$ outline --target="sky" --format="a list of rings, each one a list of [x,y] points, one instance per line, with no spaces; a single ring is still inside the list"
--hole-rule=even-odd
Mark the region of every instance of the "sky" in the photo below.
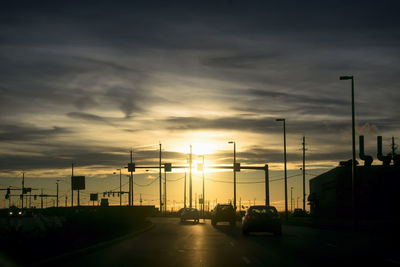
[[[204,153],[208,164],[231,164],[233,151],[232,140],[236,142],[237,161],[244,165],[269,166],[273,177],[283,178],[283,126],[276,118],[286,118],[288,168],[291,175],[299,175],[302,158],[302,137],[306,136],[307,169],[316,171],[308,173],[307,179],[338,165],[338,161],[351,159],[351,85],[349,81],[339,81],[340,75],[354,75],[355,87],[356,135],[365,135],[366,152],[375,158],[374,164],[381,164],[376,158],[376,136],[382,134],[384,153],[389,153],[392,135],[399,142],[400,122],[398,117],[400,56],[400,29],[399,4],[395,1],[232,1],[5,1],[0,11],[0,185],[18,187],[23,170],[32,185],[54,193],[55,179],[62,179],[65,184],[61,191],[67,195],[71,162],[75,163],[80,174],[87,176],[87,192],[101,192],[118,186],[119,180],[112,173],[129,161],[129,150],[133,149],[136,165],[153,165],[158,163],[158,144],[162,143],[164,160],[176,164],[186,164],[191,144],[197,161]],[[136,196],[141,193],[150,201],[158,198],[156,171],[151,170],[135,177],[139,185],[153,184],[147,187],[135,185]],[[232,198],[231,186],[209,180],[210,199],[228,200]],[[245,199],[263,199],[262,184],[242,184],[239,194]],[[280,205],[283,198],[283,183],[279,179],[271,189],[273,201]],[[256,172],[240,172],[241,181],[262,181],[264,175]],[[219,181],[231,181],[232,172],[209,174]],[[170,188],[171,201],[183,201],[177,185]],[[301,195],[300,175],[293,183],[296,197]],[[174,173],[171,179],[182,179],[182,173]]]

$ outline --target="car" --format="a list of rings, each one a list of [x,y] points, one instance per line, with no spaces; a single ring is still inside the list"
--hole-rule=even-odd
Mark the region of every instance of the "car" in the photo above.
[[[275,207],[271,206],[259,205],[257,206],[253,206],[249,207],[242,221],[242,231],[243,235],[247,235],[251,232],[272,232],[276,236],[281,236],[282,230],[281,218]]]
[[[16,217],[24,215],[23,214],[22,210],[18,208],[15,206],[11,206],[9,209],[8,215],[12,217]]]
[[[307,212],[302,209],[298,208],[296,208],[295,210],[294,208],[293,217],[305,217],[307,216]]]
[[[199,222],[199,218],[200,218],[198,209],[192,208],[184,208],[181,213],[181,222],[183,222],[187,220],[194,220],[194,222]]]
[[[211,224],[214,226],[219,222],[229,222],[231,226],[235,226],[236,222],[236,214],[234,209],[232,205],[230,204],[217,204],[212,212],[211,220]]]

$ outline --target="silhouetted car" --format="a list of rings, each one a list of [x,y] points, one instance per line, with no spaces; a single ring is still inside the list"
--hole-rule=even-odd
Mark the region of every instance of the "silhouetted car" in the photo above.
[[[28,209],[24,210],[22,215],[26,217],[33,217],[34,215],[34,213],[32,209]]]
[[[181,222],[188,220],[194,220],[194,222],[199,222],[199,211],[197,209],[193,208],[184,208],[181,213]]]
[[[218,222],[229,222],[231,226],[234,226],[236,222],[236,214],[232,205],[230,204],[217,204],[214,209],[212,213],[211,222],[214,227]]]
[[[297,208],[295,210],[294,208],[293,217],[303,217],[307,216],[307,212],[301,209]]]
[[[272,232],[275,236],[280,236],[282,233],[281,219],[275,207],[271,206],[251,206],[247,211],[245,216],[242,222],[242,233],[247,236],[251,232]]]
[[[15,206],[11,206],[9,209],[9,211],[8,215],[13,217],[22,216],[23,213],[21,209],[20,209]]]

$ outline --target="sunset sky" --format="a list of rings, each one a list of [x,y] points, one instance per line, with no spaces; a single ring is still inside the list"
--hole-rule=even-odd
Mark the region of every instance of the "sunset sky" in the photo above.
[[[233,140],[237,142],[237,161],[244,165],[271,165],[271,179],[283,178],[283,138],[282,123],[275,118],[286,118],[289,175],[297,175],[296,181],[290,180],[289,189],[293,185],[296,198],[301,195],[301,138],[306,135],[308,179],[351,158],[351,85],[349,81],[339,81],[340,75],[355,75],[357,135],[365,134],[366,152],[376,159],[376,135],[383,135],[384,154],[390,152],[391,136],[400,137],[400,120],[398,116],[400,97],[400,27],[399,4],[395,1],[282,1],[201,1],[145,1],[141,3],[105,1],[13,1],[1,5],[0,14],[0,186],[20,186],[21,171],[26,171],[26,183],[54,194],[56,178],[65,181],[60,183],[62,194],[68,193],[71,161],[75,162],[79,174],[87,176],[87,194],[117,188],[120,179],[111,173],[129,161],[129,150],[134,149],[134,161],[139,165],[157,164],[158,144],[162,143],[165,162],[186,164],[190,144],[197,161],[204,153],[208,165],[232,163],[233,146],[227,142]],[[207,184],[209,200],[227,201],[232,198],[232,184],[209,180]],[[263,201],[263,184],[240,184],[238,199]],[[140,194],[152,204],[158,205],[158,181],[147,187],[135,186],[135,205]],[[279,207],[283,198],[283,181],[271,182],[271,198]],[[182,202],[182,180],[172,182],[169,187],[170,201]],[[264,175],[259,172],[241,172],[237,178],[243,182],[262,182]],[[145,185],[158,178],[156,169],[134,177],[138,185]],[[207,173],[207,179],[231,181],[232,172]],[[195,192],[200,194],[200,173],[195,173]],[[183,173],[170,174],[171,179],[180,179]]]

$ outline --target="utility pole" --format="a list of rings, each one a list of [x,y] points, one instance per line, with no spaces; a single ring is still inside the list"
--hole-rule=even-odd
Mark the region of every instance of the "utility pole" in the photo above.
[[[189,200],[190,204],[189,207],[192,208],[192,145],[190,145],[190,151],[189,168],[190,168],[189,171]]]
[[[56,199],[56,206],[58,209],[59,205],[59,183],[58,185],[59,180],[57,180],[56,184],[57,188],[56,192],[57,190],[56,196],[57,194]]]
[[[284,146],[284,184],[285,202],[285,213],[286,221],[288,218],[288,212],[287,193],[287,167],[286,148],[286,122],[285,118],[279,118],[281,119],[276,119],[276,121],[282,121],[283,123],[283,128]]]
[[[355,137],[355,114],[354,93],[354,76],[340,76],[340,80],[351,80],[351,88],[352,118],[352,197],[353,219],[353,226],[354,230],[357,226],[358,222],[357,196],[356,191],[357,191],[356,176],[356,158]]]
[[[140,192],[140,206],[142,206],[142,194]]]
[[[129,196],[128,203],[129,201],[129,206],[133,206],[133,170],[131,170],[129,180]],[[133,159],[132,155],[133,151],[131,149],[130,154],[130,161],[132,167],[133,164]]]
[[[185,171],[184,182],[184,208],[186,208],[186,173]]]
[[[41,209],[43,209],[43,189],[41,189]]]
[[[22,201],[21,208],[22,210],[24,206],[24,172],[21,174],[23,174],[22,179],[22,198],[21,201],[22,199],[21,203]]]
[[[72,161],[72,167],[71,182],[71,207],[75,206],[74,205],[73,201],[74,195],[73,191],[74,192],[72,185],[72,178],[74,175],[74,164]]]
[[[305,136],[303,136],[302,148],[303,154],[303,163],[302,167],[303,181],[303,211],[307,210],[306,209],[305,206],[306,199],[305,182],[305,150],[306,152],[305,143]]]
[[[67,200],[68,202],[68,196],[66,194],[65,199],[65,206],[66,208],[68,204]]]
[[[293,199],[292,195],[293,191],[293,187],[291,187],[291,205],[290,203],[291,207],[290,205],[291,209],[291,212],[293,212]]]
[[[162,156],[162,146],[160,142],[159,147],[159,191],[160,207],[160,213],[162,210],[162,171],[161,173],[162,168],[161,164]]]
[[[270,202],[269,191],[269,171],[267,163],[264,167],[265,175],[265,205],[268,206],[269,206]]]
[[[202,193],[202,209],[203,221],[205,218],[204,210],[205,200],[205,173],[204,175],[205,169],[205,164],[204,166],[205,162],[204,155],[203,156],[203,163],[202,180],[202,190],[203,188]]]
[[[165,164],[164,166],[164,180],[165,178],[164,183],[164,204],[165,202],[164,210],[166,214],[167,211],[167,189],[166,191],[167,183],[167,174]]]

